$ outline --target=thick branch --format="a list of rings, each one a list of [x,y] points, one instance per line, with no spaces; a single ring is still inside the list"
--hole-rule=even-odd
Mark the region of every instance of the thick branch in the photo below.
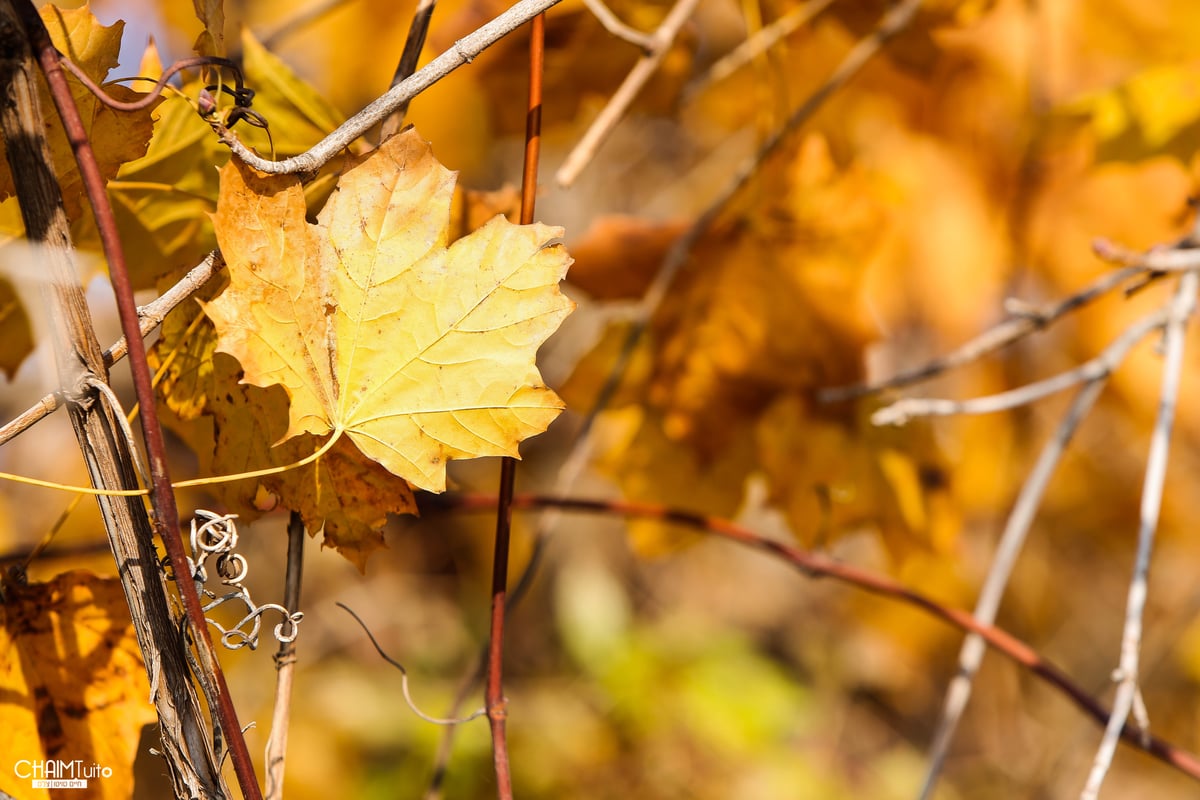
[[[258,170],[273,174],[313,174],[335,157],[355,140],[426,89],[459,67],[470,62],[490,46],[539,14],[557,4],[561,0],[520,0],[506,11],[472,33],[455,42],[452,47],[409,78],[399,83],[345,122],[307,152],[281,161],[270,161],[255,154],[228,131],[223,132],[222,139],[238,157]]]
[[[73,260],[67,221],[48,146],[42,132],[45,128],[32,75],[32,59],[20,13],[10,0],[0,0],[0,83],[5,95],[0,104],[0,118],[28,240],[42,246],[47,280],[42,284],[53,322],[59,378],[65,389],[71,419],[94,486],[110,489],[132,489],[138,487],[132,457],[111,407],[96,401],[92,384],[107,381],[106,369]],[[161,727],[162,746],[177,797],[227,797],[209,741],[183,655],[183,644],[173,621],[145,507],[138,497],[97,497],[149,676]]]
[[[202,672],[196,676],[206,685],[215,687],[216,708],[212,709],[226,740],[242,794],[249,800],[262,800],[260,790],[226,682],[215,654],[181,535],[178,512],[169,474],[164,434],[158,421],[154,390],[139,325],[132,284],[126,265],[114,214],[87,132],[60,64],[60,55],[52,44],[44,24],[32,4],[26,4],[18,11],[31,47],[39,63],[75,157],[106,258],[121,325],[127,341],[134,389],[141,411],[139,417],[149,465],[153,528],[164,544],[191,631]]]

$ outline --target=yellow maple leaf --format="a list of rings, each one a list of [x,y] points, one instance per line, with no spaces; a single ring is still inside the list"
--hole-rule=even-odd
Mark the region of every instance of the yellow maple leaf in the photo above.
[[[256,479],[215,486],[222,502],[246,516],[280,507],[299,511],[309,533],[323,533],[323,544],[333,547],[363,570],[370,555],[385,544],[382,531],[388,514],[417,514],[416,503],[408,483],[369,459],[364,459],[346,439],[340,439],[317,462]],[[240,373],[234,360],[219,352],[212,360],[212,386],[226,389],[207,400],[212,419],[215,445],[210,468],[222,475],[296,463],[316,450],[320,443],[308,433],[274,446],[286,428],[288,398],[280,385],[265,388],[237,383]]]
[[[434,159],[430,147],[411,129],[385,142],[370,155],[352,160],[314,226],[306,222],[303,192],[297,178],[261,176],[238,162],[225,167],[214,226],[230,272],[230,287],[204,307],[219,333],[218,350],[234,355],[245,370],[245,382],[260,386],[283,384],[291,400],[285,440],[304,434],[349,437],[358,450],[419,489],[444,490],[446,459],[495,455],[518,456],[518,442],[545,429],[563,408],[560,399],[542,383],[533,354],[574,306],[557,288],[570,262],[563,246],[549,244],[563,232],[544,225],[515,226],[497,217],[473,234],[446,246],[454,176]]]
[[[132,769],[141,728],[157,718],[149,701],[149,686],[119,581],[77,571],[65,573],[45,584],[5,585],[5,602],[0,608],[0,693],[6,700],[0,708],[0,750],[9,760],[0,776],[0,788],[9,795],[27,800],[58,796],[56,791],[34,788],[29,780],[32,775],[34,765],[47,761],[78,762],[78,770],[100,770],[99,774],[61,775],[86,779],[88,789],[71,793],[82,798],[129,798],[133,793]]]

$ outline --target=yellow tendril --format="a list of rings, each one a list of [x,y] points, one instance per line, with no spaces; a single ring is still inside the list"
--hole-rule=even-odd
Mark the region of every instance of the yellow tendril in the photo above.
[[[172,488],[186,488],[232,482],[240,480],[278,474],[313,463],[329,451],[342,435],[343,429],[339,427],[335,429],[329,439],[314,453],[296,462],[274,467],[240,473],[184,480],[172,483]],[[27,485],[90,496],[123,497],[137,497],[150,495],[149,489],[110,490],[59,483],[0,471],[0,479]]]

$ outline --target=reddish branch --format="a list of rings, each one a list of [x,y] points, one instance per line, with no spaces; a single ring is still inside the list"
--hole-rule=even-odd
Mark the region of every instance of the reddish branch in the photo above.
[[[212,656],[212,643],[188,563],[180,531],[178,513],[168,471],[163,434],[157,417],[154,394],[132,286],[126,266],[113,212],[106,193],[106,187],[79,112],[74,102],[56,50],[37,11],[30,2],[18,6],[30,43],[45,77],[76,159],[95,218],[115,293],[122,329],[127,341],[136,397],[141,410],[140,419],[151,472],[151,497],[156,531],[164,543],[187,615],[203,663],[208,662],[215,684],[219,725],[229,745],[229,751],[243,795],[250,800],[261,800],[261,794],[242,732],[223,674]]]
[[[137,101],[119,101],[109,95],[82,70],[60,54],[59,63],[65,68],[105,105],[115,110],[129,112],[145,109],[152,105],[159,97],[165,88],[168,81],[177,73],[183,70],[201,66],[212,66],[225,67],[233,72],[240,88],[243,79],[240,67],[234,62],[225,58],[210,56],[191,57],[177,61],[164,71],[154,87]]]
[[[507,457],[502,459],[499,492],[494,505],[497,511],[496,538],[493,567],[491,625],[487,657],[487,675],[485,702],[493,739],[493,755],[498,797],[502,800],[510,800],[513,796],[506,736],[507,702],[503,692],[503,645],[507,592],[507,582],[513,494],[517,460]],[[530,47],[530,76],[522,189],[521,224],[531,224],[534,220],[539,159],[542,101],[542,79],[544,60],[544,14],[532,19]]]
[[[517,495],[512,500],[511,509],[559,508],[563,510],[655,519],[696,529],[766,553],[790,564],[811,578],[829,577],[868,592],[913,606],[964,631],[977,634],[988,644],[1060,691],[1102,727],[1109,722],[1109,711],[1053,664],[1040,656],[1033,648],[1000,628],[980,622],[963,610],[949,607],[890,579],[759,535],[728,520],[655,504],[524,495]],[[1123,740],[1200,781],[1200,757],[1154,736],[1138,726],[1127,723],[1121,733]],[[463,511],[487,511],[496,507],[496,499],[483,495],[446,495],[431,498],[430,506]]]

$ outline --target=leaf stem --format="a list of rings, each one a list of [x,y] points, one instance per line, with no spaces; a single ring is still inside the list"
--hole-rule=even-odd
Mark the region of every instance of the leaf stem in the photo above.
[[[175,488],[181,488],[203,486],[232,482],[240,480],[278,474],[307,465],[316,461],[331,450],[334,445],[342,437],[343,429],[337,427],[327,441],[315,452],[298,461],[289,464],[245,472],[202,478],[184,480],[171,484]]]

